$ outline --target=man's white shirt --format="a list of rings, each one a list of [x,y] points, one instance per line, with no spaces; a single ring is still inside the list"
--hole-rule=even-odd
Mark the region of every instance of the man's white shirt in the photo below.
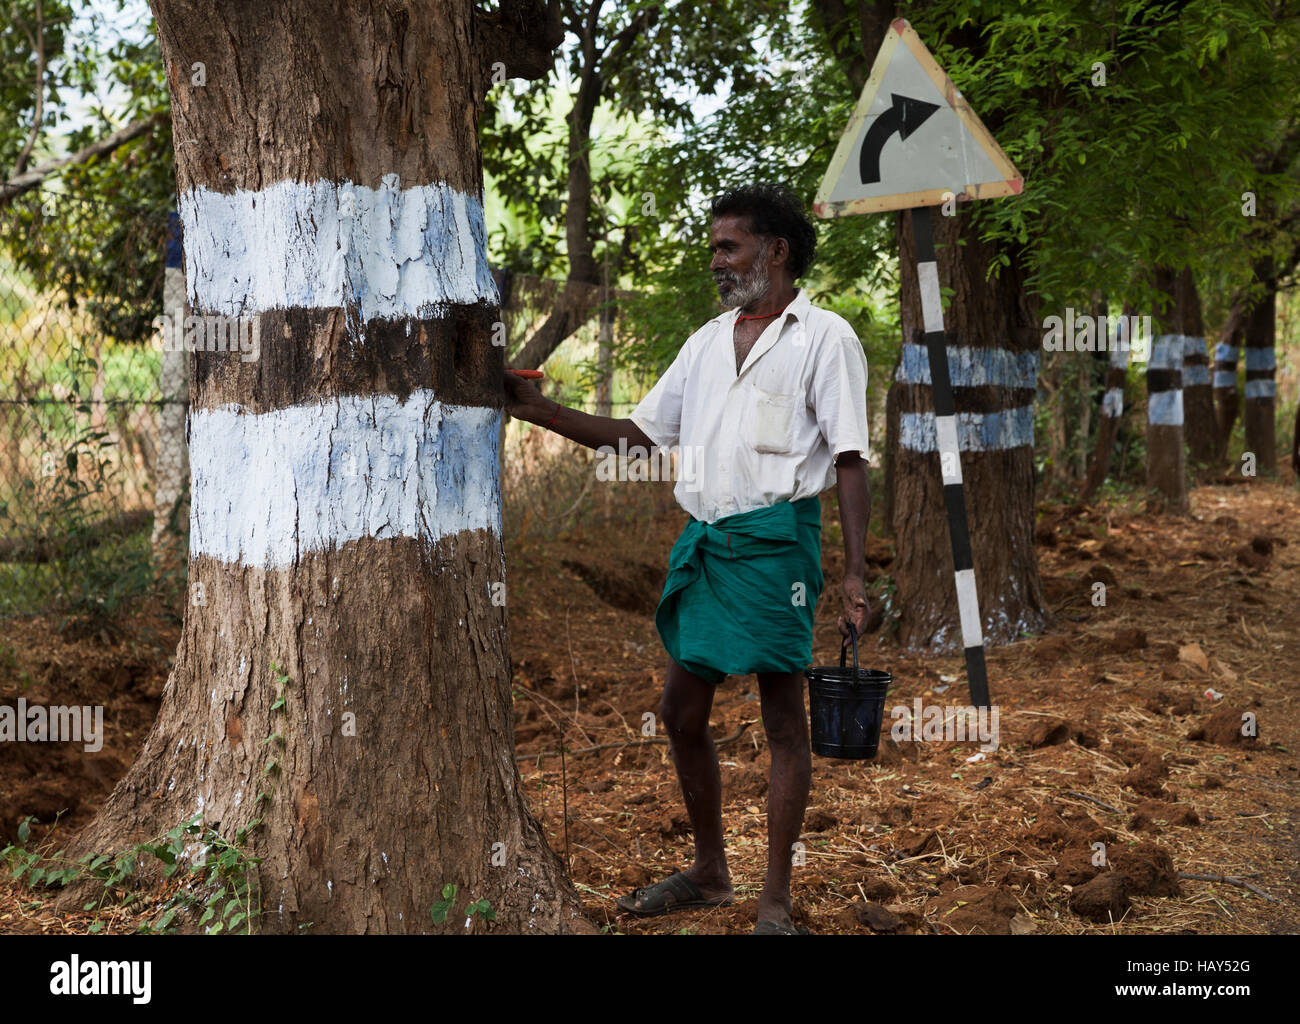
[[[679,449],[675,499],[693,518],[709,523],[726,516],[816,495],[836,482],[834,456],[851,450],[869,458],[866,400],[867,365],[860,341],[846,320],[834,312],[813,306],[802,288],[784,312],[765,328],[737,374],[733,337],[738,309],[728,310],[690,336],[669,368],[629,416],[657,446]]]

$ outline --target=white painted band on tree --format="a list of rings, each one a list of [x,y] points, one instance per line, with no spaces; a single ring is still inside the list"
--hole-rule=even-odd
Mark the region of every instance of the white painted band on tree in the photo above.
[[[988,413],[962,412],[955,416],[959,451],[985,451],[1009,449],[1033,444],[1033,406],[1024,406]],[[931,412],[901,413],[899,424],[899,442],[902,447],[919,452],[931,452],[939,449],[935,415]]]
[[[1109,353],[1109,366],[1118,369],[1123,369],[1128,366],[1130,359],[1131,346],[1126,345],[1125,347],[1121,348],[1116,347],[1111,349]]]
[[[1214,359],[1219,362],[1230,363],[1235,364],[1237,360],[1237,349],[1228,343],[1220,342],[1215,346],[1214,353]]]
[[[942,305],[937,263],[933,261],[926,261],[917,264],[924,329],[926,333],[942,332],[944,328],[942,313]]]
[[[292,565],[308,552],[326,550],[360,538],[418,537],[430,542],[465,530],[488,529],[500,534],[498,457],[500,411],[491,408],[445,405],[423,389],[401,402],[393,395],[345,396],[256,415],[234,405],[191,411],[189,426],[191,471],[191,552],[235,564],[274,569]]]
[[[1039,358],[1037,351],[1015,352],[1006,349],[954,346],[947,348],[950,382],[955,387],[997,386],[1007,388],[1036,389]],[[895,379],[901,383],[932,385],[928,348],[923,345],[908,343],[902,346],[901,357]]]
[[[1183,393],[1180,389],[1152,393],[1148,395],[1148,422],[1152,425],[1181,426],[1184,422]]]
[[[956,416],[936,416],[937,449],[940,455],[940,465],[943,485],[962,483],[962,479],[958,443]]]
[[[1268,347],[1246,347],[1245,352],[1245,368],[1249,371],[1264,371],[1276,369],[1275,349]]]
[[[1276,382],[1271,380],[1247,380],[1245,384],[1245,398],[1257,400],[1276,398]]]
[[[284,308],[357,308],[362,319],[428,318],[445,313],[447,305],[500,302],[487,262],[485,221],[481,200],[438,183],[401,189],[397,175],[389,174],[376,189],[351,183],[281,181],[257,191],[239,190],[230,195],[199,187],[180,196],[188,296],[196,312],[234,316]]]
[[[1112,388],[1105,391],[1102,407],[1102,415],[1111,418],[1117,418],[1121,416],[1123,411],[1123,399],[1124,393],[1123,388]]]
[[[1184,348],[1181,335],[1160,335],[1154,341],[1147,369],[1181,369],[1183,362]]]
[[[1204,336],[1183,336],[1184,352],[1184,357],[1203,356],[1207,354],[1206,340]]]
[[[1205,364],[1184,365],[1182,372],[1182,383],[1183,387],[1195,386],[1199,385],[1206,386],[1210,385],[1210,367]]]
[[[963,645],[968,648],[983,644],[982,625],[979,613],[975,579],[973,568],[955,572],[955,578],[963,640]]]
[[[1231,388],[1235,388],[1237,380],[1237,376],[1235,370],[1215,370],[1213,377],[1213,387],[1218,389]]]

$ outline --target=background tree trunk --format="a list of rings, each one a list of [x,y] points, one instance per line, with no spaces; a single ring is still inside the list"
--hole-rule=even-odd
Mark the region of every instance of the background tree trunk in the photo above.
[[[1258,474],[1272,475],[1276,474],[1276,357],[1275,353],[1277,276],[1272,259],[1264,259],[1256,262],[1255,273],[1256,283],[1263,291],[1250,304],[1244,327],[1246,375],[1244,412],[1245,450],[1255,454]]]
[[[185,285],[182,261],[179,218],[173,213],[164,269],[163,312],[171,344],[165,346],[160,358],[160,390],[163,403],[159,411],[154,479],[154,513],[151,542],[155,569],[160,572],[184,563],[177,560],[186,557],[184,531],[187,509],[182,502],[188,476],[188,453],[185,434],[189,392],[187,351],[174,343],[183,339],[183,331],[175,333],[178,326],[183,328],[185,313]],[[174,522],[178,529],[169,529]]]
[[[1090,504],[1109,474],[1124,409],[1124,393],[1133,338],[1130,327],[1124,330],[1125,346],[1121,348],[1116,342],[1115,333],[1108,327],[1108,363],[1105,378],[1105,389],[1101,405],[1096,445],[1080,501],[1085,504]],[[1123,310],[1124,322],[1133,325],[1132,309],[1126,306]]]
[[[463,904],[486,897],[504,930],[552,932],[591,927],[523,798],[515,765],[506,615],[492,588],[504,579],[497,459],[503,353],[490,342],[497,298],[486,263],[477,126],[490,61],[503,60],[513,75],[547,63],[529,49],[555,46],[558,28],[521,3],[477,20],[471,3],[231,4],[220,0],[158,0],[153,4],[170,85],[190,303],[195,313],[251,316],[262,342],[258,361],[207,351],[192,360],[190,605],[157,722],[139,758],[77,842],[80,849],[120,848],[198,814],[227,838],[252,821],[265,930],[367,933],[436,931],[429,912],[447,882],[460,886],[446,931],[463,931]],[[274,662],[289,678],[281,711]],[[206,85],[190,81],[195,61],[206,67]],[[280,770],[261,775],[272,756]]]
[[[1024,631],[1038,631],[1048,619],[1033,544],[1034,510],[1033,407],[1042,334],[1015,261],[989,282],[985,276],[995,254],[982,242],[964,210],[957,217],[932,216],[941,287],[955,291],[945,316],[975,571],[986,643],[1007,643]],[[904,645],[950,651],[961,650],[951,551],[926,360],[923,383],[906,353],[896,383],[899,421],[898,446],[894,454],[895,496],[893,523],[898,552],[893,566],[901,604],[900,638]],[[904,341],[923,347],[924,333],[910,215],[900,216],[901,323]]]
[[[1238,356],[1244,338],[1244,311],[1234,306],[1215,351],[1213,390],[1216,410],[1217,440],[1216,462],[1221,466],[1226,460],[1232,432],[1239,412],[1240,401],[1237,385],[1237,372]]]
[[[1190,460],[1195,471],[1201,475],[1216,462],[1218,429],[1214,406],[1201,302],[1191,268],[1184,268],[1178,276],[1176,288],[1176,331],[1184,336],[1182,375],[1185,437]]]
[[[1146,375],[1148,398],[1147,455],[1147,485],[1156,491],[1160,502],[1170,511],[1186,514],[1190,508],[1188,499],[1182,380],[1182,364],[1185,347],[1182,334],[1179,330],[1178,273],[1160,266],[1154,273],[1156,288],[1165,295],[1164,308],[1157,313],[1162,332],[1153,340]]]

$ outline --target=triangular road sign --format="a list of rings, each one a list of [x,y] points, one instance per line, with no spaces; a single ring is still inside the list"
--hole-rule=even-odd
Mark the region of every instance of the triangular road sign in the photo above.
[[[949,191],[958,198],[979,199],[1020,194],[1024,180],[905,19],[893,21],[846,130],[837,147],[813,206],[817,216],[825,218],[941,204]]]

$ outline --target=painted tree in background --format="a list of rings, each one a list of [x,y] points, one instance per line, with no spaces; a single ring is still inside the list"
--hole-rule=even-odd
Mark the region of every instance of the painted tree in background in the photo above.
[[[581,925],[576,897],[524,801],[515,769],[503,581],[497,465],[501,351],[490,343],[497,299],[486,261],[477,127],[494,61],[523,78],[544,73],[560,36],[556,8],[514,1],[487,15],[464,3],[290,1],[258,6],[213,0],[156,0],[154,7],[171,92],[189,302],[195,315],[249,318],[260,335],[261,359],[249,363],[219,352],[196,353],[192,363],[190,600],[176,661],[156,724],[138,759],[78,841],[79,849],[118,849],[198,815],[229,839],[250,826],[267,931],[422,932],[431,928],[430,909],[448,882],[468,898],[489,900],[500,926],[515,931],[562,931]]]
[[[1035,302],[1027,291],[1017,245],[985,243],[975,222],[962,211],[957,217],[933,217],[941,289],[946,289],[945,323],[963,463],[962,469],[985,638],[992,643],[1005,643],[1045,625],[1047,615],[1033,544],[1034,508],[1033,409],[1041,334]],[[930,377],[910,216],[898,215],[902,356],[891,384],[891,434],[886,440],[893,492],[887,501],[898,553],[891,567],[901,599],[900,639],[909,646],[958,651],[963,643],[956,625],[952,554],[935,433]],[[840,64],[855,86],[882,43],[893,5],[862,5],[852,31],[840,3],[816,4],[829,44],[837,49]],[[946,37],[951,44],[978,52],[983,46],[979,32],[963,28]],[[976,95],[969,97],[996,138],[1000,134],[998,111],[987,112]]]
[[[1199,319],[1199,308],[1193,313],[1185,275],[1159,266],[1153,273],[1156,289],[1164,298],[1157,312],[1157,336],[1153,339],[1145,374],[1147,389],[1147,485],[1155,491],[1164,507],[1175,513],[1187,513],[1189,508],[1185,436],[1185,412],[1183,374],[1185,349],[1183,327],[1194,316]]]

